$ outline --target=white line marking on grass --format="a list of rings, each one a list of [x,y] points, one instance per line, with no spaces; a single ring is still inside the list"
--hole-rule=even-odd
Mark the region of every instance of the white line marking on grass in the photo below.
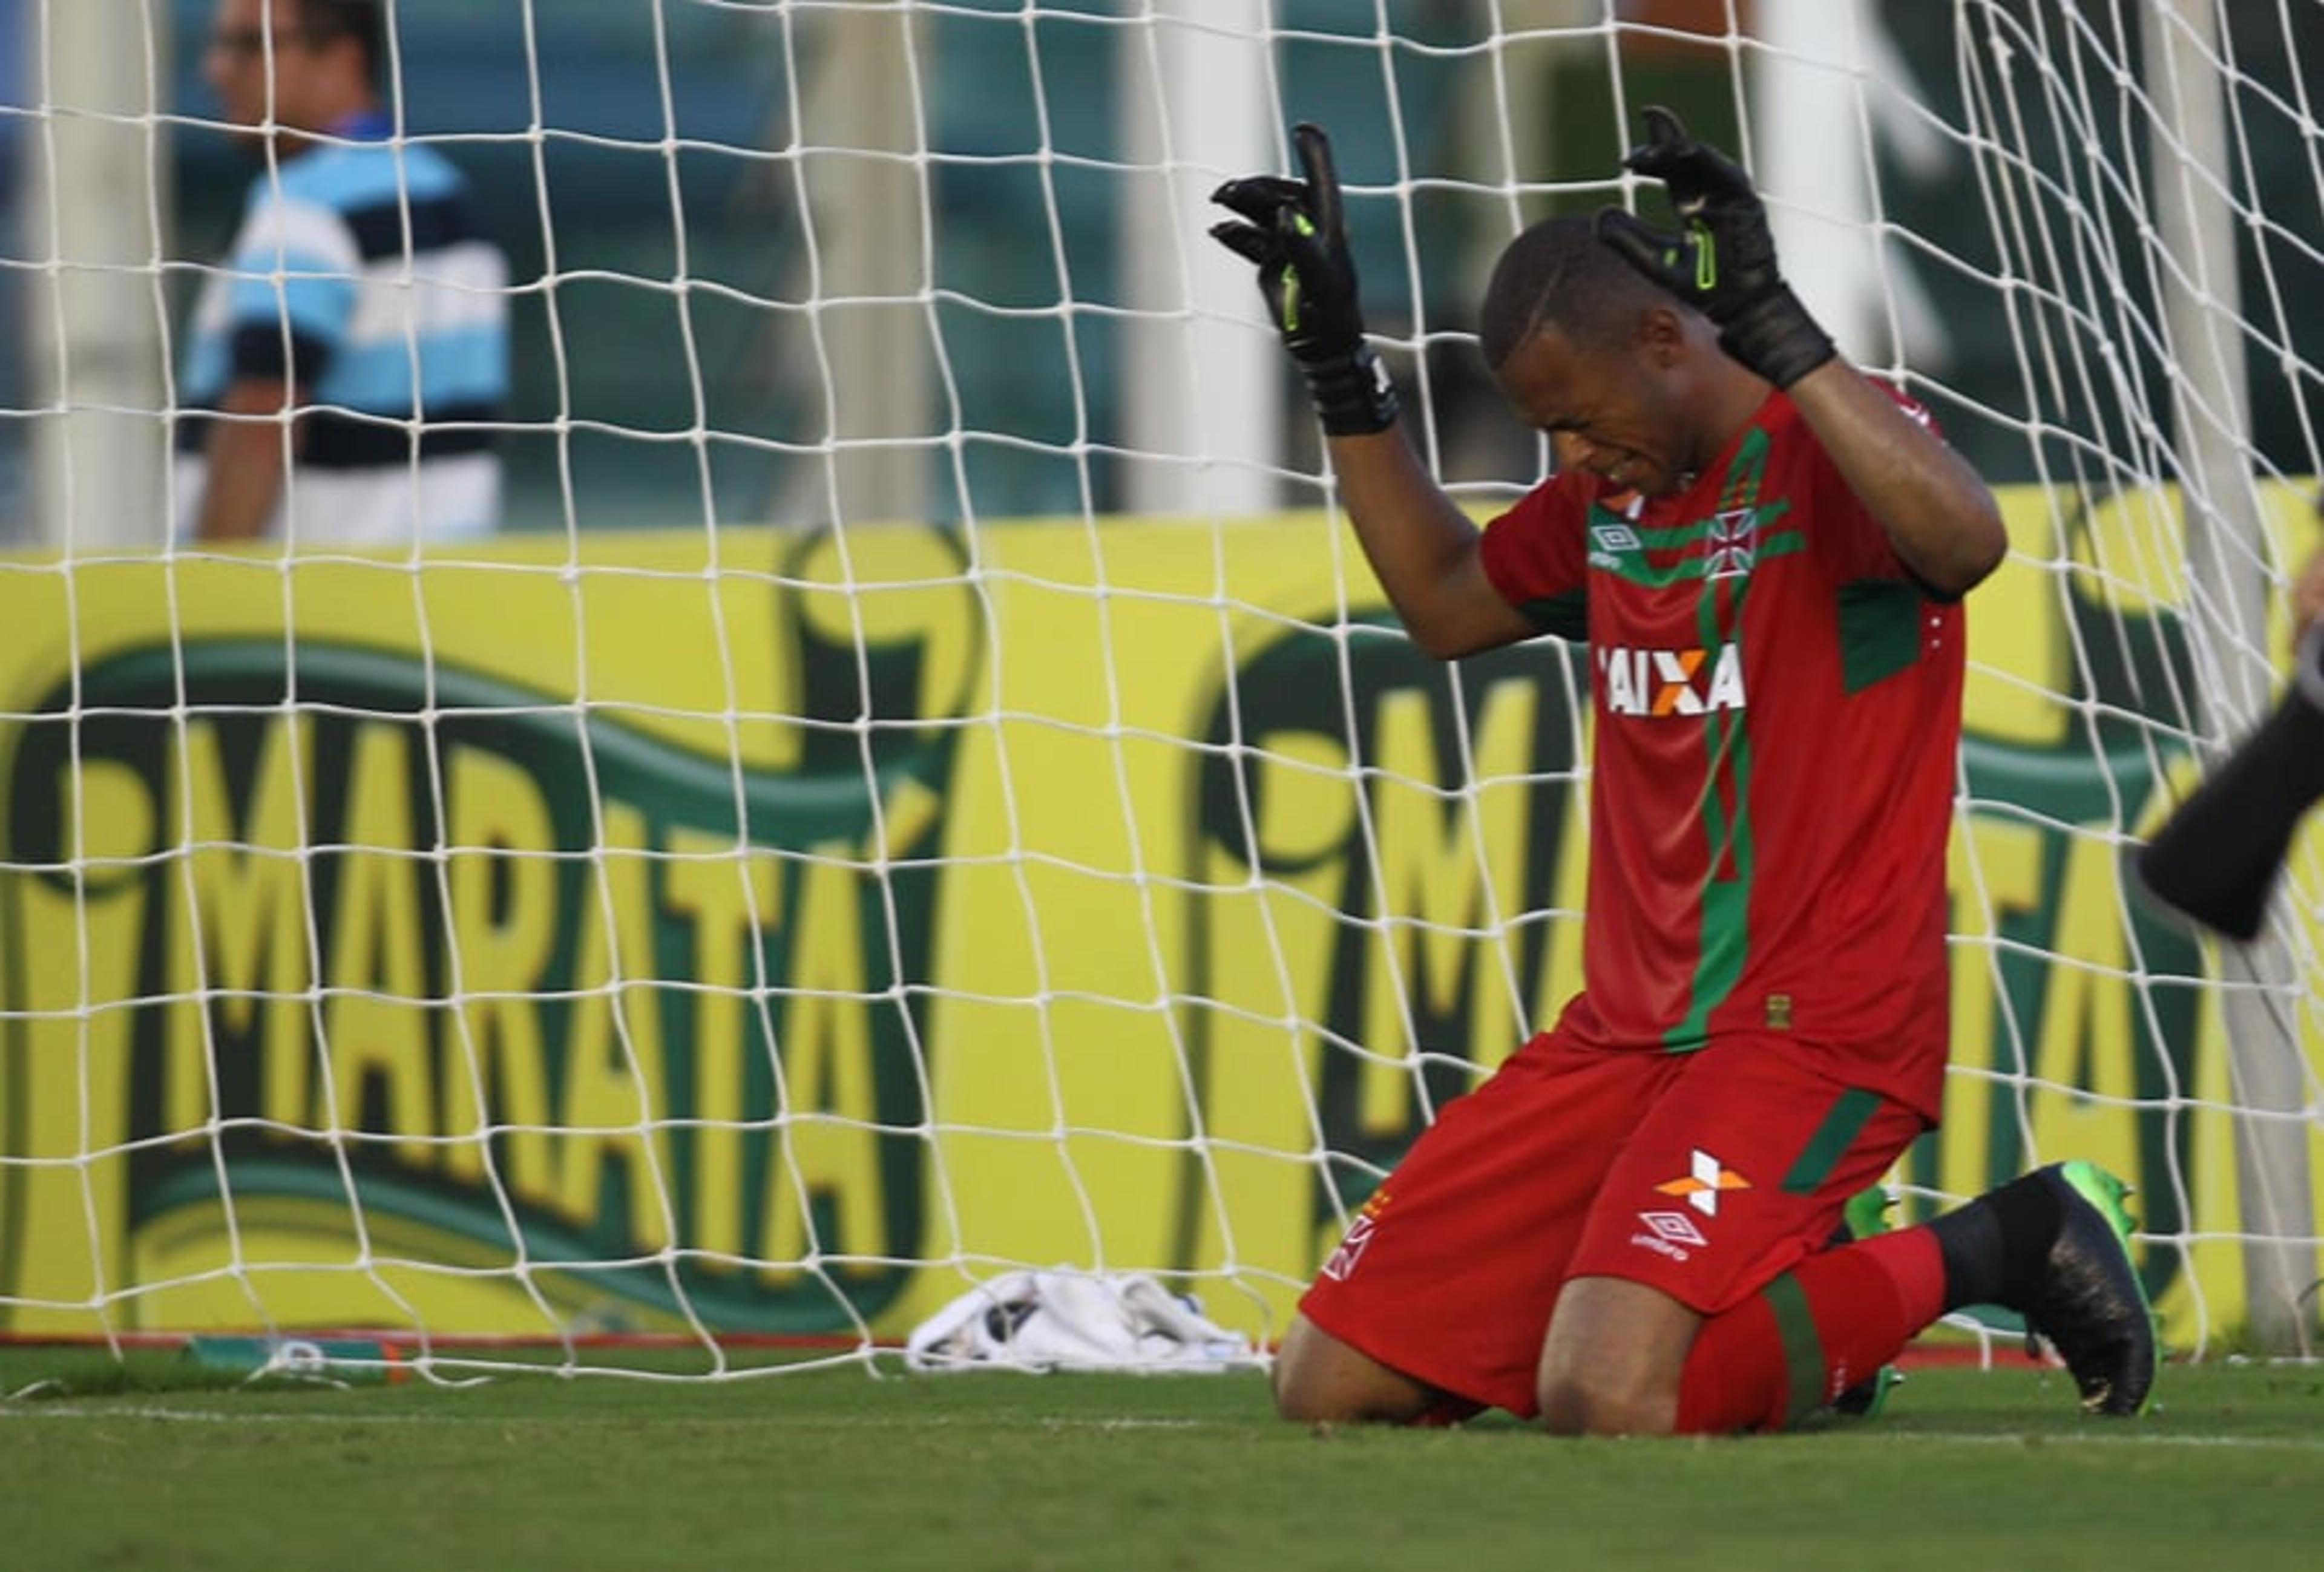
[[[198,1424],[350,1426],[449,1426],[527,1424],[679,1427],[735,1430],[920,1430],[936,1429],[1095,1431],[1193,1430],[1253,1428],[1249,1420],[1167,1417],[1008,1415],[799,1415],[771,1411],[747,1416],[530,1413],[467,1414],[441,1411],[335,1413],[257,1409],[242,1411],[148,1404],[95,1405],[51,1402],[0,1404],[0,1420],[133,1420]],[[2324,1453],[2324,1436],[2255,1436],[2173,1433],[2156,1430],[2121,1430],[2064,1436],[2054,1432],[1858,1432],[1862,1444],[1903,1448],[1933,1446],[2046,1448],[2108,1447],[2220,1448]]]
[[[54,1403],[42,1403],[36,1406],[0,1407],[0,1419],[23,1420],[48,1419],[93,1420],[126,1419],[179,1422],[261,1423],[454,1424],[468,1422],[480,1416],[437,1416],[419,1414],[370,1414],[338,1416],[316,1413],[288,1413],[261,1411],[240,1413],[150,1406],[78,1407]]]
[[[84,1406],[48,1402],[32,1405],[0,1405],[0,1420],[125,1419],[188,1423],[351,1425],[592,1424],[613,1426],[667,1425],[695,1428],[815,1430],[1028,1429],[1076,1430],[1185,1430],[1231,1427],[1239,1421],[1170,1418],[1039,1416],[803,1416],[771,1412],[744,1418],[679,1413],[663,1416],[416,1412],[398,1413],[333,1413],[254,1410],[240,1412],[152,1405]]]
[[[2180,1447],[2324,1451],[2324,1437],[2179,1434],[2152,1430],[2126,1430],[2069,1436],[2041,1432],[1925,1432],[1867,1436],[1863,1439],[1894,1446],[1919,1445],[2015,1446],[2035,1450],[2049,1446],[2066,1447]]]

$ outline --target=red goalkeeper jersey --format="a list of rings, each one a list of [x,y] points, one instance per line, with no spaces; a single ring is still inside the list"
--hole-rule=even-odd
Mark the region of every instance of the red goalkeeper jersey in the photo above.
[[[1788,1034],[1842,1083],[1881,1093],[1936,1118],[1948,1038],[1946,854],[1960,730],[1965,622],[1960,606],[1927,596],[1784,395],[1775,393],[1691,487],[1665,499],[1609,492],[1598,475],[1564,473],[1536,488],[1486,529],[1482,564],[1498,590],[1545,631],[1588,634],[1595,731],[1583,987],[1560,1024],[1582,1041],[1609,1047],[1688,1051],[1725,1034]]]

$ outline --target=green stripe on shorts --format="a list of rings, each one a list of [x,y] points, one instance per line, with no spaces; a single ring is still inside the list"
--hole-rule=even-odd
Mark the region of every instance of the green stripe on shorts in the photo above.
[[[1880,1105],[1877,1093],[1860,1089],[1850,1089],[1841,1093],[1783,1181],[1780,1188],[1789,1194],[1813,1195],[1826,1181]]]

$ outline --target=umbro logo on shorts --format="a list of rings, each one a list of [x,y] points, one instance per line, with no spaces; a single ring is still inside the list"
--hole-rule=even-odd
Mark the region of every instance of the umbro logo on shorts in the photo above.
[[[1673,1211],[1648,1211],[1638,1213],[1639,1220],[1661,1238],[1674,1245],[1692,1247],[1704,1247],[1709,1241],[1684,1213]]]
[[[1368,1209],[1353,1220],[1341,1242],[1321,1268],[1321,1274],[1334,1281],[1344,1282],[1353,1272],[1369,1245],[1377,1227],[1374,1214]]]
[[[1629,1243],[1683,1263],[1688,1260],[1693,1249],[1706,1247],[1709,1242],[1687,1214],[1680,1211],[1642,1211],[1637,1216],[1645,1228],[1630,1236]]]

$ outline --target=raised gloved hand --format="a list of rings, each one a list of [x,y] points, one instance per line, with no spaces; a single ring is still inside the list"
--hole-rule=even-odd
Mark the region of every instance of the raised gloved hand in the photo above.
[[[1345,237],[1341,195],[1328,139],[1321,128],[1304,123],[1295,128],[1294,141],[1306,179],[1259,176],[1226,181],[1211,197],[1243,220],[1221,222],[1209,231],[1215,239],[1258,266],[1258,279],[1269,315],[1305,380],[1325,433],[1337,437],[1385,431],[1397,418],[1399,404],[1388,370],[1365,338],[1356,275]]]
[[[1656,229],[1620,208],[1603,208],[1596,216],[1597,235],[1649,278],[1708,317],[1720,329],[1720,345],[1729,355],[1781,389],[1788,387],[1836,355],[1835,346],[1781,278],[1763,204],[1742,170],[1717,150],[1694,141],[1672,112],[1655,106],[1645,110],[1648,139],[1622,160],[1626,168],[1664,182],[1684,226],[1676,234]]]

